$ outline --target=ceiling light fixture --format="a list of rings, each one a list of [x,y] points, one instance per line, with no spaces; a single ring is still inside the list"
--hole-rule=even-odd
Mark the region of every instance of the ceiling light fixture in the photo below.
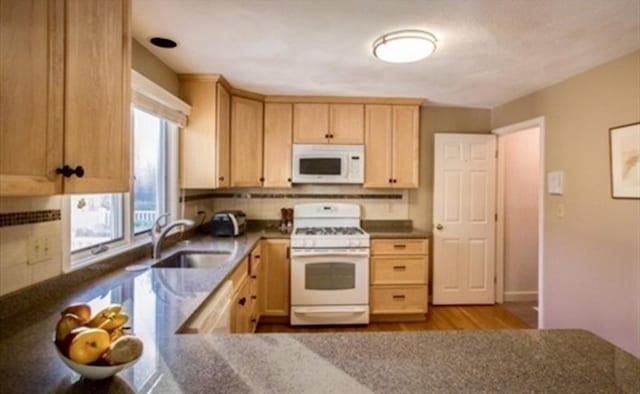
[[[373,52],[374,56],[383,61],[394,63],[406,63],[419,61],[429,56],[435,51],[437,39],[434,35],[426,31],[418,30],[399,30],[384,35],[375,40],[373,44]]]

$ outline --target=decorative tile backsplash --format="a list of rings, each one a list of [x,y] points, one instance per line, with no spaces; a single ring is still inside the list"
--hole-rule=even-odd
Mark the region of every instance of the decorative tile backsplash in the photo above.
[[[4,227],[28,224],[40,223],[61,220],[61,210],[37,210],[39,211],[18,212],[0,213],[0,227]]]
[[[193,195],[181,197],[180,202],[187,202],[200,200],[228,198],[241,199],[311,199],[334,200],[344,199],[353,200],[369,199],[370,200],[403,200],[403,194],[340,194],[296,193],[207,193],[205,194]]]

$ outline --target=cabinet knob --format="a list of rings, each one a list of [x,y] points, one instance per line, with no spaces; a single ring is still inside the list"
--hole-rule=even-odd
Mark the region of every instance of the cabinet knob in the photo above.
[[[394,182],[392,181],[394,180],[390,178],[388,181],[390,183]]]
[[[78,166],[74,169],[67,165],[65,165],[61,168],[57,168],[56,171],[57,174],[61,174],[65,177],[70,177],[75,174],[78,178],[82,178],[83,177],[85,172],[82,166]]]
[[[325,134],[325,138],[328,139],[330,138],[330,135],[329,134]]]
[[[252,299],[254,300],[257,299],[257,295],[252,295],[251,298]]]
[[[265,179],[266,178],[262,177],[258,180],[262,183],[263,183]]]
[[[437,230],[441,230],[443,229],[443,225],[441,224],[437,224],[436,227]]]
[[[218,181],[223,181],[224,180],[224,176],[220,176],[218,179],[220,180]]]
[[[251,275],[252,280],[253,279],[257,279],[257,276],[255,275]]]
[[[293,181],[291,180],[293,179],[289,178],[288,177],[287,182],[291,183]]]
[[[247,300],[246,301],[246,297],[242,297],[238,302],[239,304],[243,306],[245,305]]]
[[[333,134],[329,134],[329,138],[332,139],[334,138],[334,135]]]
[[[393,183],[397,183],[397,179],[393,179]]]

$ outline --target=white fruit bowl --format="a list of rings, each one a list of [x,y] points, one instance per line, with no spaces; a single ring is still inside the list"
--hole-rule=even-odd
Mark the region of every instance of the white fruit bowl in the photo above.
[[[106,365],[105,366],[99,365],[86,365],[77,363],[63,355],[56,344],[54,342],[54,347],[59,358],[71,369],[86,378],[96,380],[104,379],[112,376],[121,371],[134,365],[141,357],[127,363],[112,366]]]

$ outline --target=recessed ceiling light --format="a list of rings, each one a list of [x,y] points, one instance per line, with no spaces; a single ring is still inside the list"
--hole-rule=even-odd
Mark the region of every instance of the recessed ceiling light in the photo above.
[[[418,30],[399,30],[383,35],[373,42],[373,55],[383,61],[394,63],[406,63],[419,61],[429,56],[435,51],[437,39],[434,35],[426,31]]]
[[[174,41],[170,39],[161,37],[152,37],[149,41],[150,41],[150,43],[158,47],[165,48],[173,48],[177,47],[177,43]]]

